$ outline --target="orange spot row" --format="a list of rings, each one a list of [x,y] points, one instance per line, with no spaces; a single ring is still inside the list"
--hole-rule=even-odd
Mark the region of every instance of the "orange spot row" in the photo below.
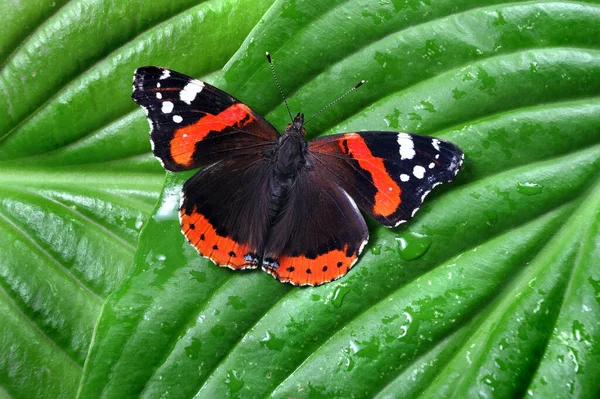
[[[401,189],[394,180],[390,177],[385,168],[382,158],[374,157],[362,137],[355,133],[348,133],[344,135],[346,140],[340,140],[339,144],[343,152],[348,154],[358,161],[360,167],[370,173],[372,177],[373,183],[377,190],[373,212],[377,216],[388,216],[394,213],[397,209],[401,202]],[[347,146],[347,152],[344,146],[345,142]]]
[[[241,244],[229,238],[218,235],[216,230],[204,216],[194,210],[191,215],[187,215],[183,209],[180,211],[181,219],[181,227],[183,232],[189,241],[198,251],[203,256],[208,257],[218,265],[231,267],[235,269],[241,269],[257,266],[248,262],[244,259],[244,255],[250,252],[249,248],[247,244]]]
[[[354,254],[349,257],[346,254],[346,249],[342,250],[334,250],[316,257],[315,259],[310,259],[303,256],[294,257],[288,256],[283,256],[278,259],[279,268],[275,269],[262,267],[267,272],[271,274],[281,282],[290,282],[295,285],[317,285],[334,280],[346,274],[359,254]]]
[[[249,108],[243,104],[239,103],[233,105],[216,115],[208,114],[201,118],[194,124],[177,129],[171,143],[171,155],[173,159],[177,164],[190,167],[197,142],[201,141],[211,132],[217,132],[233,126],[242,127],[252,122],[254,119]],[[240,125],[243,120],[245,122]]]

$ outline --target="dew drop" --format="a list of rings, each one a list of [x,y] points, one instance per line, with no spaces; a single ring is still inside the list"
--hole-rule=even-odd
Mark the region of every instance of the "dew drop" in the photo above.
[[[376,255],[380,255],[381,253],[382,246],[381,244],[377,244],[370,247],[370,250],[371,254]]]
[[[487,225],[492,226],[493,226],[498,222],[499,218],[498,212],[494,209],[490,209],[492,210],[484,210],[483,213],[485,217],[486,223]]]
[[[342,285],[339,285],[335,290],[332,297],[331,302],[336,308],[340,308],[342,306],[343,298],[347,295],[350,290],[351,289],[346,286]]]
[[[215,326],[211,328],[210,332],[213,336],[218,338],[223,336],[226,332],[226,328],[224,326],[220,325],[215,325]]]
[[[499,384],[494,374],[488,374],[484,376],[481,381],[485,384],[493,388],[491,389],[494,390],[495,390],[495,388],[499,387]]]
[[[144,223],[143,219],[141,215],[138,215],[135,222],[135,228],[136,230],[140,230],[142,227]]]
[[[184,348],[186,354],[188,358],[192,359],[196,359],[199,357],[199,353],[201,349],[201,340],[195,337],[193,337],[190,344]]]
[[[536,183],[526,182],[522,183],[519,183],[517,186],[518,191],[523,194],[530,196],[539,194],[542,192],[543,186],[540,185]]]
[[[283,339],[277,338],[274,334],[267,330],[264,338],[260,340],[260,345],[267,348],[272,350],[281,351],[285,345],[285,341]]]
[[[354,367],[355,365],[355,361],[351,358],[349,357],[345,359],[345,366],[346,366],[345,370],[347,371],[351,371]]]
[[[396,240],[398,244],[397,249],[398,253],[403,259],[408,261],[420,258],[425,254],[431,245],[431,239],[425,235],[407,231],[405,231],[396,236]]]
[[[237,296],[229,296],[228,299],[227,305],[232,307],[237,310],[243,309],[246,308],[246,304],[242,299],[241,297]]]
[[[237,371],[233,370],[229,370],[228,372],[227,370],[227,377],[225,381],[225,383],[228,387],[230,394],[234,394],[238,392],[242,388],[244,384],[243,380],[239,377]]]
[[[373,337],[368,341],[360,341],[350,340],[350,351],[357,356],[362,358],[377,359],[380,354],[380,346],[378,337]]]
[[[199,282],[205,282],[207,279],[205,272],[195,270],[191,270],[189,273],[191,277],[195,280]]]

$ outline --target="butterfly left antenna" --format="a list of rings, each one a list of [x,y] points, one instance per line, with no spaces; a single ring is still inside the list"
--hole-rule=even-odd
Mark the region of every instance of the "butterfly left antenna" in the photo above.
[[[271,57],[269,52],[266,52],[266,56],[270,66],[274,79],[282,97],[287,109],[289,115],[292,122],[293,122],[294,118],[293,118],[289,107],[285,96],[278,80],[275,71]]]

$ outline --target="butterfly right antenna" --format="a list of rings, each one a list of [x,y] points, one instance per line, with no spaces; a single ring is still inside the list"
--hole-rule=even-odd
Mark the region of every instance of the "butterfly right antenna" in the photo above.
[[[293,122],[294,118],[293,118],[289,107],[285,96],[278,80],[275,71],[270,54],[269,52],[266,52],[266,56],[270,66],[274,79],[282,97],[287,109],[289,115],[292,122]]]
[[[319,111],[308,119],[304,124],[305,125],[321,113],[326,109],[333,105],[342,99],[365,83],[365,80],[361,80],[361,81],[341,96],[324,107]]]

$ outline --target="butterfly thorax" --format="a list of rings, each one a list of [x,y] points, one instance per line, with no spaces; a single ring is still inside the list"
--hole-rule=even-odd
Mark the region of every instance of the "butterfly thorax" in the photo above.
[[[271,181],[270,196],[271,194],[270,209],[271,220],[275,219],[285,204],[286,199],[289,191],[296,181],[302,169],[307,167],[306,159],[308,152],[308,146],[304,138],[305,131],[302,126],[303,122],[303,114],[298,114],[292,124],[288,125],[284,134],[278,137],[277,144],[272,154],[271,158],[273,175]]]
[[[306,157],[308,150],[307,142],[304,139],[305,131],[303,127],[304,114],[298,114],[292,124],[288,125],[283,135],[278,138],[277,146],[275,150],[274,165],[273,169],[275,176],[275,180],[284,185],[291,185],[297,176],[300,169],[306,165]]]

